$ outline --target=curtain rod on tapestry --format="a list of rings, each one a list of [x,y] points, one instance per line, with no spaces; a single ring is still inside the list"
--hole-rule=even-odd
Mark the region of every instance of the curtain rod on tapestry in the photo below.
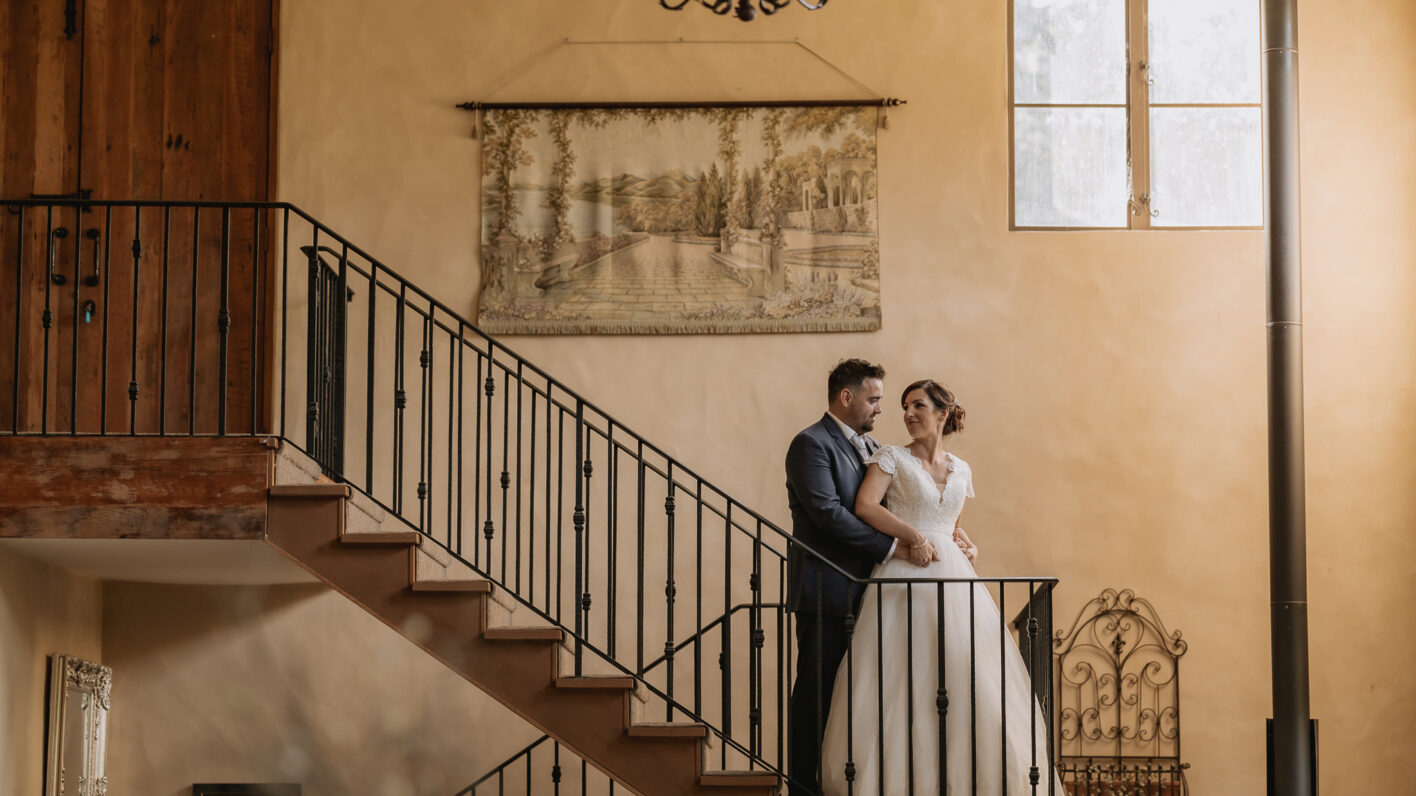
[[[465,110],[569,110],[592,109],[660,109],[814,107],[895,107],[907,103],[903,99],[883,97],[870,99],[761,101],[730,101],[708,102],[667,101],[647,102],[483,102],[471,101],[460,103],[455,107]]]
[[[877,96],[859,99],[819,100],[708,101],[663,101],[533,102],[473,101],[459,103],[454,107],[471,111],[494,110],[545,110],[753,108],[824,107],[896,107],[907,103],[904,99]],[[493,96],[528,68],[531,62],[562,46],[573,45],[646,45],[650,44],[689,45],[794,45],[870,94],[876,94],[869,87],[837,66],[797,39],[772,41],[694,40],[679,39],[675,40],[573,41],[567,38],[524,62],[488,96]]]

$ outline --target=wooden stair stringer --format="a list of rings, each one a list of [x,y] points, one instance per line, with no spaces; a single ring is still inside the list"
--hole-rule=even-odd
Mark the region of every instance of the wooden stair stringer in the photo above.
[[[398,542],[349,544],[341,541],[348,486],[323,484],[293,489],[271,488],[267,506],[267,543],[527,721],[630,790],[645,794],[720,794],[724,796],[766,796],[777,789],[751,781],[742,785],[710,785],[705,782],[705,752],[702,738],[629,734],[631,691],[620,688],[557,687],[560,642],[548,639],[485,639],[489,595],[479,591],[414,591],[410,583],[419,546]]]

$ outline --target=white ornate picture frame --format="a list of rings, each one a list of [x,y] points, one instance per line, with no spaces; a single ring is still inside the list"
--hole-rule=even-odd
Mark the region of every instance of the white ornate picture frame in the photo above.
[[[110,668],[72,656],[53,654],[50,662],[47,752],[45,796],[106,796],[107,788],[105,757],[112,674]]]

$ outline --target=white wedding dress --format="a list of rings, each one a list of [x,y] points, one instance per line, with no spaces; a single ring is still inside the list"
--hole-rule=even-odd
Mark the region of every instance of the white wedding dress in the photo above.
[[[1033,794],[1029,773],[1035,763],[1039,773],[1037,793],[1047,794],[1049,772],[1045,721],[1033,698],[1030,680],[1015,642],[1008,632],[1000,651],[999,610],[984,585],[944,584],[942,617],[936,585],[870,587],[864,596],[848,655],[840,666],[833,689],[822,749],[822,785],[825,796],[892,796],[911,792],[911,770],[914,793],[995,796]],[[884,496],[889,511],[927,536],[942,558],[922,569],[896,557],[876,566],[872,578],[976,577],[972,566],[953,540],[953,531],[966,497],[973,497],[971,470],[965,462],[949,454],[950,471],[943,486],[936,484],[923,465],[903,446],[884,446],[867,460],[894,476]],[[947,698],[943,761],[938,703],[941,629]],[[847,763],[854,767],[854,787],[847,786]],[[1019,610],[1025,598],[1009,592]],[[940,787],[942,767],[948,787]]]

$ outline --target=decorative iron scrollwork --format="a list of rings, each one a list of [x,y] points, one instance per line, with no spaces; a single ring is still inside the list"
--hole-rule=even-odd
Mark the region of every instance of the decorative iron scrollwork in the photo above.
[[[751,0],[697,0],[698,4],[712,12],[721,15],[726,15],[731,12],[739,19],[746,22],[755,18],[759,11],[765,16],[769,16],[792,4],[793,0],[756,0],[756,4]],[[661,7],[670,10],[681,10],[695,0],[659,0]],[[809,10],[817,10],[823,7],[829,0],[819,0],[813,3],[808,0],[795,0],[803,7]]]
[[[1169,632],[1151,604],[1129,590],[1105,589],[1082,608],[1069,631],[1057,631],[1052,643],[1057,670],[1058,755],[1063,769],[1091,779],[1095,772],[1132,771],[1138,761],[1145,761],[1143,768],[1178,772],[1187,767],[1180,762],[1180,732],[1178,659],[1186,653],[1187,645],[1179,631]],[[1177,780],[1183,793],[1183,776]]]

